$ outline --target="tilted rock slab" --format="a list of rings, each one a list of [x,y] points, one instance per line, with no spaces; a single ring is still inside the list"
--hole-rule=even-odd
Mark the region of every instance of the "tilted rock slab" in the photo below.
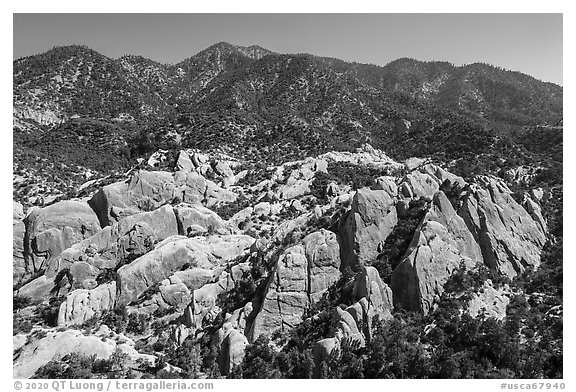
[[[116,291],[116,282],[101,285],[91,290],[80,289],[73,291],[67,295],[66,301],[61,304],[59,309],[58,322],[58,326],[80,325],[95,316],[100,315],[106,311],[113,309],[115,305]]]
[[[527,268],[533,268],[539,266],[541,249],[547,239],[541,225],[534,220],[527,211],[512,198],[510,191],[502,181],[492,177],[481,177],[480,182],[484,187],[472,186],[468,196],[459,212],[480,246],[485,263],[490,268],[495,269],[512,278]]]
[[[141,170],[134,173],[127,181],[110,184],[105,186],[90,199],[89,203],[97,214],[103,227],[123,217],[143,211],[152,211],[177,199],[182,202],[193,204],[203,203],[209,207],[221,202],[231,202],[236,199],[236,195],[230,191],[222,188],[196,172],[186,172],[180,171],[173,173],[161,171],[150,171]]]
[[[270,333],[279,328],[284,330],[289,329],[302,321],[302,317],[307,307],[314,302],[320,299],[327,288],[340,278],[340,251],[338,242],[335,234],[324,229],[310,234],[303,239],[302,243],[289,248],[279,257],[274,270],[267,285],[261,307],[251,327],[248,340],[253,341],[263,333]]]
[[[27,276],[27,272],[24,254],[25,225],[23,221],[25,215],[23,211],[23,206],[19,203],[13,201],[13,285],[15,285],[23,280]]]
[[[343,256],[342,264],[346,266],[363,265],[370,265],[376,258],[380,252],[380,248],[397,223],[398,219],[394,200],[386,190],[371,190],[367,188],[362,188],[357,191],[353,199],[352,206],[339,231],[342,238]]]
[[[243,235],[227,235],[225,236],[217,236],[188,238],[177,236],[168,238],[159,244],[154,250],[135,260],[131,263],[122,267],[117,271],[118,293],[118,305],[127,304],[134,301],[149,287],[169,277],[186,265],[190,267],[213,268],[231,261],[247,253],[254,242],[254,238]]]
[[[56,257],[64,250],[76,243],[95,234],[101,230],[97,216],[87,203],[80,201],[67,200],[61,201],[44,208],[32,208],[24,221],[26,228],[26,233],[24,241],[24,248],[28,271],[33,273],[44,269],[48,261]]]
[[[405,309],[428,313],[444,291],[443,286],[454,271],[458,269],[461,263],[470,268],[483,261],[480,249],[463,220],[455,211],[443,192],[438,192],[434,197],[432,207],[416,230],[414,237],[403,259],[393,272],[391,282],[395,304]]]
[[[73,274],[75,288],[93,288],[95,284],[94,278],[99,274],[99,270],[105,268],[115,268],[118,264],[128,261],[128,258],[142,255],[150,251],[154,243],[178,234],[178,226],[175,214],[171,206],[163,206],[152,212],[143,212],[123,218],[88,238],[75,244],[62,252],[60,256],[50,261],[46,273],[46,277],[55,277],[62,269],[69,268]],[[76,276],[74,270],[80,273],[80,269],[87,273]],[[91,279],[91,282],[83,282]]]
[[[86,355],[95,355],[99,359],[108,359],[116,349],[117,345],[113,340],[107,339],[103,340],[101,337],[93,336],[84,336],[80,330],[71,329],[63,332],[48,332],[47,336],[39,340],[29,344],[24,345],[14,361],[13,366],[13,378],[31,378],[37,370],[43,365],[54,359],[58,360],[68,354],[74,353]]]

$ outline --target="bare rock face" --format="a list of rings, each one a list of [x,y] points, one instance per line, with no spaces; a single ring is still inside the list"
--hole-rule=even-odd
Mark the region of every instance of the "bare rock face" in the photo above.
[[[488,317],[492,317],[502,321],[506,315],[506,309],[510,301],[511,292],[509,287],[506,285],[497,289],[493,285],[491,281],[488,279],[477,293],[472,294],[472,297],[468,303],[466,311],[473,317],[477,317],[480,313],[484,313]]]
[[[362,267],[360,274],[356,278],[353,291],[353,297],[358,300],[365,298],[370,308],[383,320],[391,317],[391,312],[393,308],[393,296],[392,291],[388,285],[382,281],[378,272],[373,266]]]
[[[88,238],[75,244],[61,253],[60,256],[50,261],[45,275],[52,278],[64,269],[69,268],[74,280],[74,288],[92,288],[96,286],[95,278],[104,268],[114,268],[118,265],[132,260],[150,251],[157,242],[178,234],[178,226],[173,209],[169,206],[164,206],[152,212],[143,212],[123,218]]]
[[[194,171],[190,172],[184,171],[178,171],[174,173],[159,171],[152,172],[141,170],[132,174],[128,181],[106,185],[92,197],[89,203],[97,214],[102,226],[106,226],[119,219],[143,211],[152,211],[177,199],[182,202],[193,204],[202,203],[209,207],[213,206],[220,202],[233,202],[237,196],[232,192],[223,188]]]
[[[463,220],[456,213],[443,192],[438,192],[434,198],[432,207],[416,230],[415,235],[403,260],[393,272],[391,283],[395,304],[403,308],[428,313],[443,292],[443,286],[454,271],[456,271],[463,262],[469,269],[482,261],[481,252],[472,235],[468,230]]]
[[[378,256],[380,249],[398,221],[394,201],[388,192],[383,190],[372,190],[364,188],[357,191],[353,199],[351,208],[340,229],[343,247],[343,265],[347,266],[360,265],[368,265]]]
[[[547,230],[547,225],[542,213],[540,205],[534,202],[530,197],[526,196],[522,205],[525,209],[539,226],[542,232],[546,233],[548,229]]]
[[[192,295],[192,300],[184,313],[186,320],[186,325],[194,329],[201,329],[205,320],[212,320],[221,311],[220,307],[216,305],[216,301],[219,295],[234,288],[236,283],[250,268],[249,263],[239,263],[220,273],[215,282],[203,285],[194,289]]]
[[[195,168],[195,167],[189,155],[184,151],[180,151],[177,159],[176,166],[176,170],[177,170],[185,172],[192,172]]]
[[[19,203],[13,201],[13,285],[15,285],[23,280],[27,276],[24,254],[24,248],[25,226],[23,220],[25,216],[23,210],[23,206]]]
[[[131,263],[122,267],[117,271],[118,293],[118,304],[127,304],[134,301],[149,287],[164,280],[183,268],[184,266],[206,268],[210,269],[227,263],[247,253],[255,240],[251,237],[242,235],[219,236],[187,238],[177,236],[169,238],[162,242],[152,251],[135,260]]]
[[[405,197],[417,199],[421,197],[425,197],[431,199],[435,193],[439,190],[439,185],[437,180],[428,174],[418,171],[413,171],[404,177],[401,184],[402,193]]]
[[[339,278],[340,274],[339,270],[340,264],[339,246],[335,234],[323,229],[305,237],[302,243],[289,248],[279,257],[274,271],[269,280],[261,307],[251,327],[249,338],[252,342],[260,335],[264,333],[270,333],[276,329],[289,329],[300,322],[306,308],[312,303],[319,299],[327,288]]]
[[[89,202],[90,206],[96,211],[101,224],[104,227],[121,218],[142,211],[152,211],[173,200],[176,194],[174,180],[171,173],[160,171],[148,172],[150,171],[140,170],[133,174],[128,181],[110,184],[105,186],[93,196]]]
[[[22,346],[14,358],[13,365],[13,378],[30,378],[42,366],[52,360],[60,360],[66,355],[75,353],[88,356],[94,356],[98,359],[109,359],[116,350],[127,355],[127,366],[136,368],[141,361],[149,366],[154,366],[157,358],[151,355],[140,354],[135,350],[133,341],[121,334],[114,334],[107,326],[102,326],[92,335],[87,336],[81,331],[76,329],[60,330],[45,330],[47,335],[37,340],[31,338]]]
[[[463,178],[447,171],[440,167],[436,165],[432,164],[426,164],[419,170],[428,175],[440,185],[441,185],[446,181],[452,185],[456,184],[462,188],[467,184]]]
[[[68,354],[75,353],[87,355],[95,355],[99,359],[108,359],[116,349],[117,345],[113,340],[105,339],[95,336],[84,336],[81,330],[70,329],[63,332],[48,332],[47,336],[37,341],[23,346],[13,363],[13,378],[31,378],[37,370],[43,365],[54,359],[59,359]]]
[[[107,284],[101,285],[94,289],[90,290],[81,289],[73,291],[67,295],[66,301],[61,304],[58,317],[58,326],[80,325],[96,315],[101,314],[105,311],[113,309],[115,304],[116,290],[116,283],[112,282]]]
[[[229,327],[225,334],[220,348],[219,363],[221,373],[225,375],[229,374],[234,367],[241,364],[245,354],[245,349],[248,344],[248,340],[241,332],[233,328]]]
[[[540,263],[540,251],[546,240],[545,234],[540,225],[512,198],[510,190],[500,181],[492,177],[484,177],[480,179],[483,187],[476,186],[472,187],[467,198],[459,212],[480,246],[485,263],[490,268],[495,269],[512,278],[527,268],[537,267]]]
[[[205,233],[205,232],[222,230],[227,228],[226,222],[217,214],[209,209],[200,205],[191,205],[181,204],[174,207],[178,224],[179,234],[188,236],[194,233]]]
[[[25,219],[26,233],[24,241],[24,248],[28,271],[33,273],[44,269],[50,260],[57,257],[64,250],[76,243],[95,234],[101,230],[96,214],[84,201],[61,201],[44,208],[33,208]]]

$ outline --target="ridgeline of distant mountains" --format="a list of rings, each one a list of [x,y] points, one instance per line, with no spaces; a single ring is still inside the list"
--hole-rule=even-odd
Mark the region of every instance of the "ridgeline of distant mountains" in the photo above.
[[[138,56],[128,55],[114,60],[84,46],[57,47],[44,53],[14,60],[14,126],[15,170],[31,165],[25,156],[32,153],[46,165],[54,151],[60,151],[59,162],[69,171],[75,166],[103,172],[129,166],[135,159],[157,149],[194,148],[217,149],[248,159],[278,162],[333,150],[350,150],[367,142],[398,159],[414,156],[428,156],[472,172],[475,164],[482,168],[514,167],[537,158],[542,152],[542,142],[548,143],[553,155],[561,151],[561,133],[563,110],[561,86],[540,81],[527,75],[480,63],[457,67],[445,62],[426,62],[403,58],[382,66],[362,64],[304,54],[278,54],[257,46],[244,47],[223,43],[218,43],[175,65],[166,65]]]

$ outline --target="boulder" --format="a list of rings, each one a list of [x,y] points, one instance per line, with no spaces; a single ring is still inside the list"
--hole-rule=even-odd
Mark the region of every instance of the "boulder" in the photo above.
[[[33,208],[25,219],[26,233],[24,240],[24,250],[28,272],[35,273],[45,269],[50,260],[57,257],[64,250],[76,243],[95,234],[101,230],[98,218],[92,209],[85,202],[68,200],[61,201],[44,208]]]
[[[310,189],[311,181],[304,179],[295,179],[291,176],[286,184],[279,187],[277,194],[278,199],[283,200],[288,200],[296,198],[310,193]]]
[[[268,217],[271,213],[271,206],[269,202],[260,202],[254,206],[253,214],[257,217]]]
[[[17,294],[22,297],[30,298],[33,302],[39,303],[44,301],[50,298],[52,292],[55,287],[54,279],[46,277],[44,274],[38,277],[25,284],[17,290]]]
[[[89,356],[94,356],[98,359],[109,359],[116,350],[128,356],[128,366],[138,367],[138,363],[143,361],[149,366],[155,366],[156,357],[144,354],[139,354],[134,348],[134,342],[120,334],[115,334],[104,326],[93,335],[84,335],[83,331],[75,329],[62,330],[45,330],[46,336],[37,340],[31,338],[18,352],[13,359],[13,377],[18,379],[31,378],[40,367],[52,360],[59,360],[69,354],[77,354]]]
[[[194,290],[192,300],[185,312],[186,325],[195,329],[202,329],[205,320],[211,320],[219,314],[221,310],[216,304],[217,297],[225,292],[232,290],[235,286],[237,281],[242,278],[245,273],[249,271],[250,267],[249,263],[241,263],[233,266],[220,274],[216,282],[203,285],[203,286]]]
[[[392,291],[388,285],[382,281],[378,272],[375,267],[370,266],[362,268],[355,280],[353,290],[353,297],[358,301],[365,298],[369,307],[374,310],[374,313],[379,315],[380,319],[383,320],[390,318],[393,307],[393,296]]]
[[[308,306],[321,298],[322,294],[340,277],[340,249],[335,233],[322,229],[305,237],[301,243],[285,250],[279,257],[274,270],[269,279],[259,311],[250,328],[249,337],[251,342],[264,333],[270,333],[279,328],[283,330],[289,329],[301,322],[303,314]]]
[[[528,268],[534,268],[539,266],[541,249],[547,239],[541,225],[534,220],[527,211],[512,198],[510,191],[502,181],[492,177],[482,177],[478,179],[482,187],[478,185],[472,186],[459,212],[475,239],[479,243],[485,263],[490,268],[495,269],[509,277],[513,277]]]
[[[66,301],[61,304],[58,317],[58,326],[80,325],[95,316],[100,315],[104,312],[113,309],[115,304],[116,290],[116,283],[112,282],[97,287],[91,290],[80,289],[70,292],[67,296]]]
[[[201,202],[210,207],[220,202],[233,202],[237,196],[232,192],[222,188],[213,182],[205,179],[202,175],[196,172],[177,171],[173,174],[168,172],[158,171],[150,172],[141,170],[132,174],[128,181],[106,185],[88,201],[97,214],[103,227],[123,217],[144,211],[152,211],[175,200],[191,204],[197,204]]]
[[[13,378],[30,378],[43,365],[54,359],[58,360],[68,354],[74,353],[86,355],[94,355],[99,359],[108,359],[116,349],[116,343],[109,339],[102,339],[96,336],[84,336],[82,331],[72,329],[62,332],[48,332],[46,337],[23,346],[14,360],[13,365]]]
[[[189,155],[184,151],[180,151],[176,162],[176,170],[184,172],[192,172],[195,168],[195,167]]]
[[[460,188],[464,188],[467,184],[465,180],[461,177],[449,172],[438,166],[433,164],[426,164],[419,170],[426,174],[436,181],[440,186],[447,181],[448,184],[452,186],[457,184]]]
[[[376,179],[373,188],[375,190],[383,190],[387,192],[394,199],[398,194],[398,187],[395,178],[390,176],[381,176]]]
[[[220,203],[230,203],[236,201],[236,194],[228,190],[221,187],[215,183],[209,180],[206,180],[206,189],[204,195],[204,202],[207,207],[212,207]]]
[[[468,301],[466,310],[472,317],[476,317],[483,312],[487,317],[491,317],[502,321],[506,316],[506,311],[507,307],[510,302],[510,297],[512,294],[510,288],[506,285],[496,289],[490,280],[487,280],[483,285],[478,292],[472,294],[472,298]]]
[[[205,232],[213,232],[219,230],[227,229],[227,223],[217,214],[211,210],[201,205],[191,205],[181,204],[174,207],[174,209],[178,225],[178,230],[181,235],[189,236],[189,234],[199,227]]]
[[[413,171],[405,176],[402,180],[402,192],[406,197],[417,198],[423,197],[431,199],[435,193],[439,190],[439,185],[440,185],[436,179],[428,174],[417,171]]]
[[[62,269],[71,268],[75,263],[84,262],[95,267],[93,279],[100,273],[99,269],[108,268],[114,268],[118,265],[128,262],[149,252],[157,242],[178,234],[178,227],[176,217],[171,206],[163,206],[154,211],[138,213],[121,219],[90,237],[75,244],[61,253],[60,256],[50,261],[45,274],[49,277],[55,277]],[[84,285],[83,280],[75,279],[75,288],[93,288],[94,284],[90,287]]]
[[[131,263],[122,267],[117,271],[118,293],[118,305],[127,304],[134,301],[149,287],[169,277],[184,267],[197,267],[209,269],[225,264],[241,256],[246,255],[254,241],[252,237],[241,235],[186,238],[177,236],[169,238],[161,243],[152,251],[135,260]]]
[[[397,214],[392,197],[385,190],[371,190],[367,188],[362,188],[356,192],[350,209],[339,230],[341,235],[343,248],[342,257],[343,266],[368,265],[376,259],[387,237],[392,231],[397,222]]]
[[[525,209],[539,226],[542,232],[545,233],[547,232],[547,225],[542,213],[540,205],[535,202],[526,195],[524,201],[522,205]]]

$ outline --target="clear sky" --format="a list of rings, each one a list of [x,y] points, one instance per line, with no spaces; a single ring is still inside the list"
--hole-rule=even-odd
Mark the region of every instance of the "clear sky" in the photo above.
[[[384,65],[400,57],[409,57],[421,60],[448,61],[457,65],[482,62],[529,74],[541,80],[562,84],[562,14],[14,14],[14,59],[24,56],[43,52],[55,46],[71,44],[84,44],[112,58],[116,58],[126,54],[137,54],[164,63],[176,63],[217,42],[223,41],[246,46],[256,44],[279,53],[308,53],[339,58],[344,60]]]

